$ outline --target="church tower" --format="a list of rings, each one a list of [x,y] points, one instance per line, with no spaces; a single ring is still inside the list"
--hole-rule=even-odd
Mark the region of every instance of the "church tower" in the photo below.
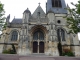
[[[23,12],[23,23],[28,23],[29,18],[31,17],[31,13],[28,8]]]
[[[69,38],[67,34],[68,30],[66,26],[67,26],[66,19],[64,18],[63,17],[67,15],[67,10],[64,8],[67,8],[65,2],[65,0],[47,0],[46,9],[47,16],[49,20],[49,42],[52,42],[52,46],[55,46],[51,48],[53,48],[53,53],[51,53],[53,56],[57,56],[62,55],[62,51],[63,49],[62,48],[64,47],[59,47],[59,42],[61,45],[65,45],[66,44],[68,40],[67,39]],[[50,54],[50,49],[49,48],[49,52]],[[65,36],[66,36],[66,37],[65,38]],[[54,49],[54,47],[55,47],[55,48]]]
[[[47,0],[46,8],[46,12],[47,12],[51,10],[55,13],[67,13],[67,10],[65,10],[66,7],[65,0]]]

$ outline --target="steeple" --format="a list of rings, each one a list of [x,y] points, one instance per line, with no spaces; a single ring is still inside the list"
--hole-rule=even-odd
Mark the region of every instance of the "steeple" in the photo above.
[[[45,12],[49,12],[47,11],[51,10],[55,13],[67,13],[67,10],[65,9],[66,7],[65,0],[47,0],[46,10],[48,10]]]
[[[9,22],[10,18],[10,14],[9,14],[6,19],[7,25]]]

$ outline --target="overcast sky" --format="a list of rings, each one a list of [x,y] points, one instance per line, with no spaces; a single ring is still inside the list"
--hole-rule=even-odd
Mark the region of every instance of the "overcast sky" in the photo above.
[[[6,16],[10,14],[11,15],[10,18],[11,16],[10,22],[14,17],[15,15],[15,18],[22,18],[22,14],[24,11],[24,9],[25,11],[28,7],[32,14],[34,12],[37,7],[39,2],[41,3],[41,6],[45,12],[46,7],[45,9],[47,0],[0,0],[4,5],[5,13],[6,11],[5,16]],[[66,4],[68,4],[72,9],[73,6],[69,3],[74,2],[72,3],[77,3],[78,0],[65,0]]]
[[[46,5],[45,7],[47,0],[0,0],[4,5],[5,13],[6,11],[5,16],[6,16],[10,14],[11,16],[11,21],[14,17],[15,15],[15,18],[22,18],[22,14],[24,11],[24,9],[25,11],[28,7],[31,12],[32,14],[37,7],[39,2],[41,3],[41,6],[45,12],[45,9]],[[66,2],[67,3],[68,3],[71,8],[72,6],[70,4],[70,2],[74,2],[75,3],[79,0],[65,0]]]

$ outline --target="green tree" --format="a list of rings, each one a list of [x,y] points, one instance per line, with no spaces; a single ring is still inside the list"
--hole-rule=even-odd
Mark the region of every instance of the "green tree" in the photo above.
[[[68,24],[68,28],[71,30],[68,32],[72,33],[76,33],[76,35],[79,31],[80,33],[80,26],[79,28],[80,18],[80,0],[79,0],[77,4],[71,3],[71,4],[75,7],[71,9],[69,8],[66,9],[70,12],[71,16],[69,14],[66,18]]]
[[[0,32],[5,26],[5,16],[4,18],[5,12],[3,7],[5,6],[0,2]]]

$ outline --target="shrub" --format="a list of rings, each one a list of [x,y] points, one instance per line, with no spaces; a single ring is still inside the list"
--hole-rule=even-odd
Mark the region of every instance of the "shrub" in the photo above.
[[[64,49],[63,52],[64,50],[63,55],[64,56],[74,56],[73,52],[69,49]]]
[[[17,53],[12,50],[10,50],[10,54],[15,54]]]
[[[63,56],[74,56],[73,52],[65,52],[64,51]]]
[[[3,52],[1,53],[5,54],[9,54],[11,53],[7,50],[3,50]]]
[[[8,50],[3,50],[3,52],[1,53],[6,54],[15,54],[17,53],[10,49]]]

